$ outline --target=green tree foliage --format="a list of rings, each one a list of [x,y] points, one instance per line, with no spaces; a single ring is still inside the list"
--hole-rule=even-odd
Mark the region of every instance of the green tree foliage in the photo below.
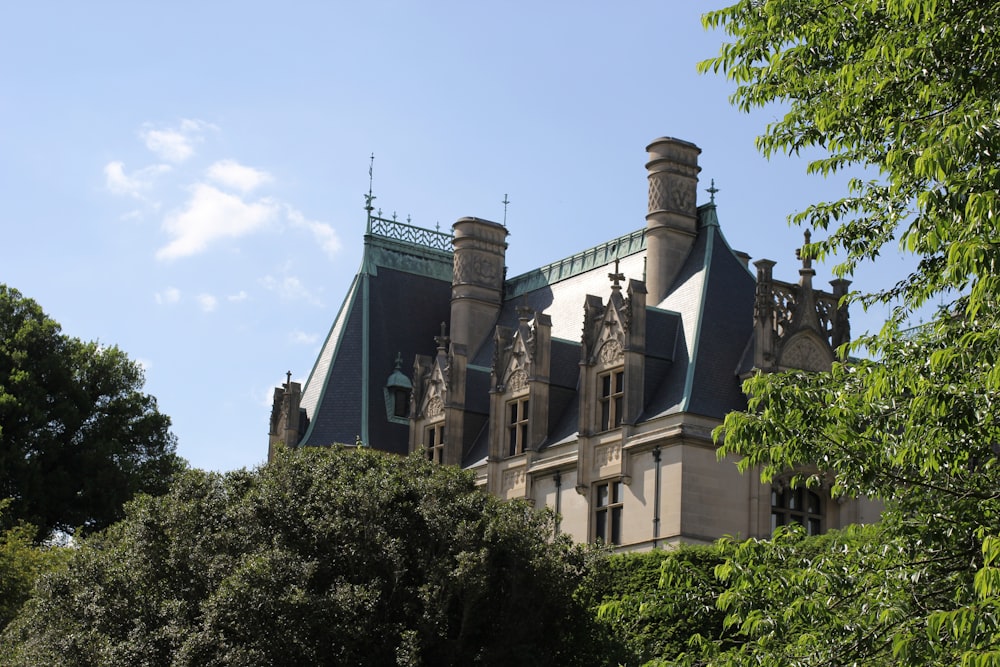
[[[717,607],[717,600],[724,587],[714,574],[715,568],[725,562],[726,550],[723,545],[703,546],[682,545],[677,549],[615,555],[606,560],[599,561],[581,584],[576,597],[595,613],[628,650],[626,664],[653,664],[656,660],[675,661],[689,652],[689,645],[715,641],[721,646],[727,645],[728,635],[723,624],[725,613]]]
[[[10,622],[27,599],[35,583],[42,574],[55,570],[66,561],[70,553],[68,548],[48,545],[35,545],[33,541],[37,530],[32,526],[22,523],[0,533],[0,630]],[[0,514],[5,511],[10,500],[0,501]]]
[[[154,397],[142,393],[143,373],[120,349],[65,336],[56,322],[46,316],[38,304],[13,289],[0,284],[0,498],[12,498],[10,510],[4,517],[9,527],[22,520],[38,527],[43,537],[53,530],[99,529],[122,517],[122,504],[139,492],[164,493],[173,474],[182,466],[175,452],[175,440],[169,431],[170,419],[158,412]]]
[[[0,662],[11,665],[515,665],[600,664],[599,627],[571,594],[586,565],[587,551],[565,539],[552,540],[553,517],[519,502],[503,502],[478,490],[471,474],[413,457],[403,458],[367,449],[284,450],[265,468],[222,475],[195,471],[183,472],[167,496],[140,498],[128,506],[125,520],[86,540],[66,571],[47,578],[5,635]]]
[[[744,387],[750,397],[750,412],[726,417],[720,455],[736,454],[744,470],[760,471],[765,482],[795,470],[798,483],[830,482],[833,494],[884,498],[886,511],[881,525],[838,534],[819,552],[807,551],[794,531],[770,541],[741,545],[721,571],[729,588],[719,599],[731,627],[747,640],[740,653],[706,649],[715,664],[817,665],[882,664],[1000,665],[1000,423],[1000,237],[998,233],[1000,165],[1000,4],[975,0],[853,0],[835,3],[812,0],[747,0],[705,16],[707,26],[722,27],[734,40],[702,68],[724,72],[737,84],[733,102],[744,111],[778,102],[788,111],[757,140],[764,154],[807,152],[812,172],[828,174],[852,167],[865,167],[872,178],[851,180],[847,197],[813,205],[792,219],[830,234],[806,250],[814,256],[841,255],[845,274],[895,241],[919,259],[919,269],[886,291],[854,297],[864,303],[897,303],[897,312],[880,332],[856,341],[878,360],[835,364],[829,373],[794,372],[751,378]],[[949,301],[932,322],[914,331],[900,331],[906,315],[936,296]]]

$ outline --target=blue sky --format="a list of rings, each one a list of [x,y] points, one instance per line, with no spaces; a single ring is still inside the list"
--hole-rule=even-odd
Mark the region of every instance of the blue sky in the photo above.
[[[727,103],[732,86],[720,75],[697,75],[696,63],[717,53],[725,35],[702,30],[699,15],[718,5],[708,2],[285,2],[180,2],[7,2],[0,12],[0,280],[34,299],[72,336],[118,345],[146,367],[147,389],[173,421],[179,453],[196,467],[221,470],[258,465],[266,456],[270,395],[288,371],[303,382],[359,265],[370,154],[374,154],[374,204],[419,226],[447,228],[465,214],[502,221],[504,194],[509,196],[509,276],[555,260],[642,226],[646,208],[645,145],[661,135],[680,137],[701,146],[702,192],[715,179],[721,225],[732,247],[777,261],[776,278],[797,280],[796,248],[803,232],[786,224],[786,216],[815,200],[840,196],[844,183],[804,175],[804,160],[759,157],[753,139],[780,109],[742,115]],[[855,277],[856,286],[883,286],[900,278],[904,264],[893,254]],[[881,314],[855,312],[854,332],[879,326]],[[830,280],[830,266],[818,265],[818,281]]]

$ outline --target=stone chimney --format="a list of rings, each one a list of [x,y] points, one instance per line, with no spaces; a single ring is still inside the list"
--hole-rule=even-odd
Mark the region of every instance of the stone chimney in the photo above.
[[[661,302],[671,287],[682,264],[689,252],[697,232],[698,217],[696,199],[699,168],[697,161],[701,150],[695,144],[669,137],[660,137],[647,146],[649,160],[646,165],[649,183],[649,196],[646,233],[647,249],[646,280],[649,304],[655,306]]]
[[[493,334],[498,314],[502,303],[505,274],[505,258],[507,230],[503,225],[473,217],[463,217],[453,224],[454,265],[451,305],[450,337],[452,344],[463,346],[472,354],[487,337]]]
[[[268,461],[272,460],[277,446],[280,442],[290,448],[294,447],[298,444],[305,426],[300,407],[302,395],[302,388],[300,383],[291,381],[291,372],[287,372],[287,382],[274,389],[269,435]]]

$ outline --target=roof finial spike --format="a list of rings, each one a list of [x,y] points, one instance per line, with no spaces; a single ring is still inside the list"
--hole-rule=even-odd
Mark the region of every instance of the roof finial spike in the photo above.
[[[612,289],[617,290],[621,288],[620,281],[623,281],[625,278],[624,274],[620,273],[620,259],[616,257],[615,262],[615,268],[613,273],[609,273],[608,276],[612,281]]]
[[[369,221],[370,222],[374,208],[372,202],[376,198],[373,194],[373,174],[374,152],[370,155],[369,178],[369,190],[365,197],[366,202],[365,207]]]
[[[802,248],[796,249],[796,258],[802,261],[802,268],[806,270],[811,270],[812,258],[804,251],[806,246],[810,244],[811,240],[811,231],[807,228],[804,232],[804,244]]]
[[[714,177],[711,181],[710,188],[705,190],[710,194],[710,204],[713,205],[715,204],[715,194],[720,190],[714,186]]]
[[[503,226],[506,227],[507,209],[510,202],[508,198],[508,194],[505,193],[503,202],[501,202],[504,206],[503,222]]]

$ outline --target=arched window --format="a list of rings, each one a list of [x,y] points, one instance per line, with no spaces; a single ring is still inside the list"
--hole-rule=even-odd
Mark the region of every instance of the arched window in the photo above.
[[[795,488],[783,488],[772,487],[771,498],[771,527],[772,531],[779,526],[797,523],[805,527],[807,534],[816,535],[823,532],[822,499],[819,494],[809,489],[801,487]]]

